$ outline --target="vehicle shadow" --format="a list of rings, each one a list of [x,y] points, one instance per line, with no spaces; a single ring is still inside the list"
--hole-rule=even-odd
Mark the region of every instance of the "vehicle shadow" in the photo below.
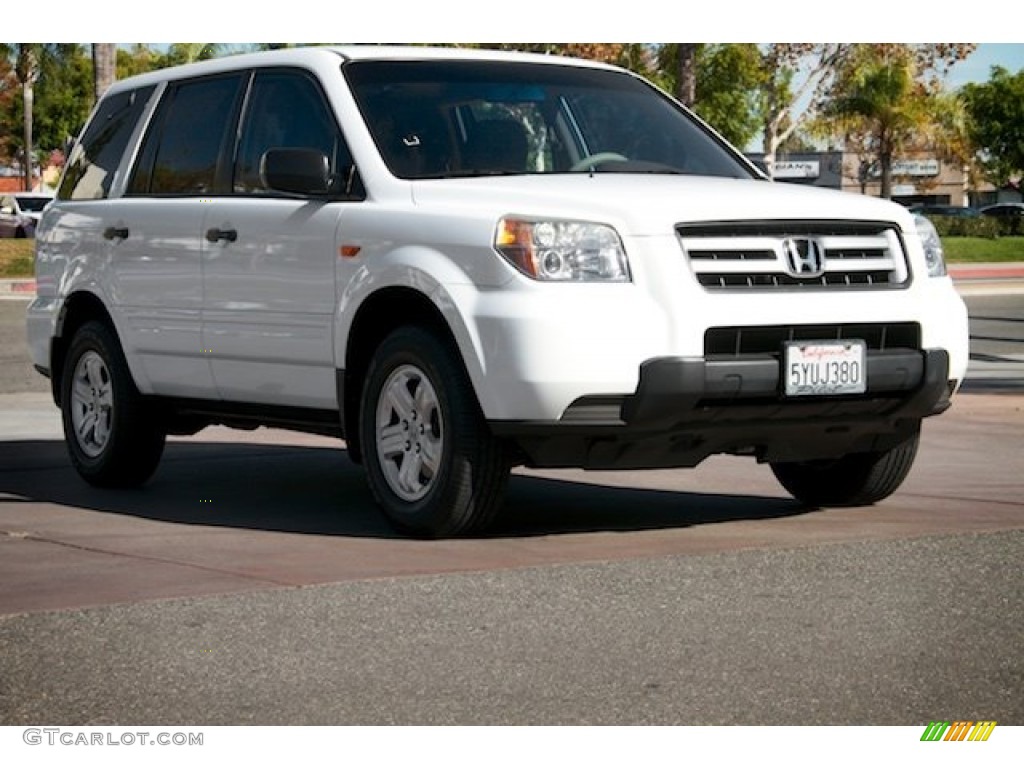
[[[171,523],[282,532],[385,539],[400,538],[379,512],[367,487],[362,468],[352,463],[343,448],[231,443],[169,443],[159,469],[149,483],[138,489],[114,490],[93,488],[80,479],[71,467],[63,442],[55,440],[0,441],[0,515],[6,505],[34,501]],[[503,513],[483,538],[521,537],[600,531],[620,532],[688,527],[729,521],[770,519],[804,514],[809,510],[789,498],[700,493],[599,485],[571,480],[514,475],[511,479]]]

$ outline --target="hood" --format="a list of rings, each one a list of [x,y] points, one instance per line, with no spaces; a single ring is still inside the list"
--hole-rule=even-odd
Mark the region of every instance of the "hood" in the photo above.
[[[903,207],[893,202],[856,194],[776,182],[689,176],[599,173],[592,174],[570,174],[426,180],[412,182],[412,194],[416,205],[450,210],[454,207],[498,218],[507,215],[577,219],[607,223],[632,236],[664,235],[680,223],[795,219],[810,220],[856,220],[894,222],[913,231],[912,215]]]

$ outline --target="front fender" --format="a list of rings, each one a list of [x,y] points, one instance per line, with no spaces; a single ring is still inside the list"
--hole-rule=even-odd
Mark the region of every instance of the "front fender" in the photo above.
[[[459,295],[475,295],[477,291],[471,278],[443,253],[425,246],[403,246],[364,261],[345,282],[339,280],[340,292],[335,320],[334,355],[337,369],[344,369],[351,330],[360,310],[371,297],[384,289],[399,288],[413,290],[427,298],[443,318],[454,338],[479,402],[486,413],[489,395],[484,383],[484,356],[480,334],[472,317],[472,307],[456,301],[452,292],[445,286],[460,286]]]

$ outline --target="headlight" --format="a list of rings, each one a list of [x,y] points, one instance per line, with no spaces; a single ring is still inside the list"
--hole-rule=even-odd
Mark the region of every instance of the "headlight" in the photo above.
[[[940,277],[947,274],[944,258],[942,244],[934,225],[926,218],[919,214],[915,214],[915,223],[917,232],[922,244],[926,260],[927,272],[930,277]]]
[[[628,282],[630,278],[628,260],[621,241],[615,230],[608,225],[576,221],[503,218],[498,222],[494,246],[499,253],[523,273],[534,279],[548,281],[597,281]]]

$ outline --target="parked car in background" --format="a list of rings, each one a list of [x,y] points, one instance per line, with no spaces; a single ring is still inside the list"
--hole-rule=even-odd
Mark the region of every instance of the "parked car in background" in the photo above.
[[[968,218],[975,218],[979,216],[979,211],[973,208],[963,206],[918,204],[914,205],[909,208],[910,212],[926,216],[944,216]]]
[[[1000,203],[984,207],[979,210],[982,215],[1003,218],[1019,218],[1024,217],[1024,203]]]
[[[10,237],[19,238],[34,237],[35,230],[44,208],[53,198],[53,194],[26,192],[6,195],[0,199],[0,237]]]
[[[1005,235],[1019,235],[1024,234],[1024,203],[1000,203],[980,208],[980,213],[986,217],[993,218],[999,221],[1001,233]]]

